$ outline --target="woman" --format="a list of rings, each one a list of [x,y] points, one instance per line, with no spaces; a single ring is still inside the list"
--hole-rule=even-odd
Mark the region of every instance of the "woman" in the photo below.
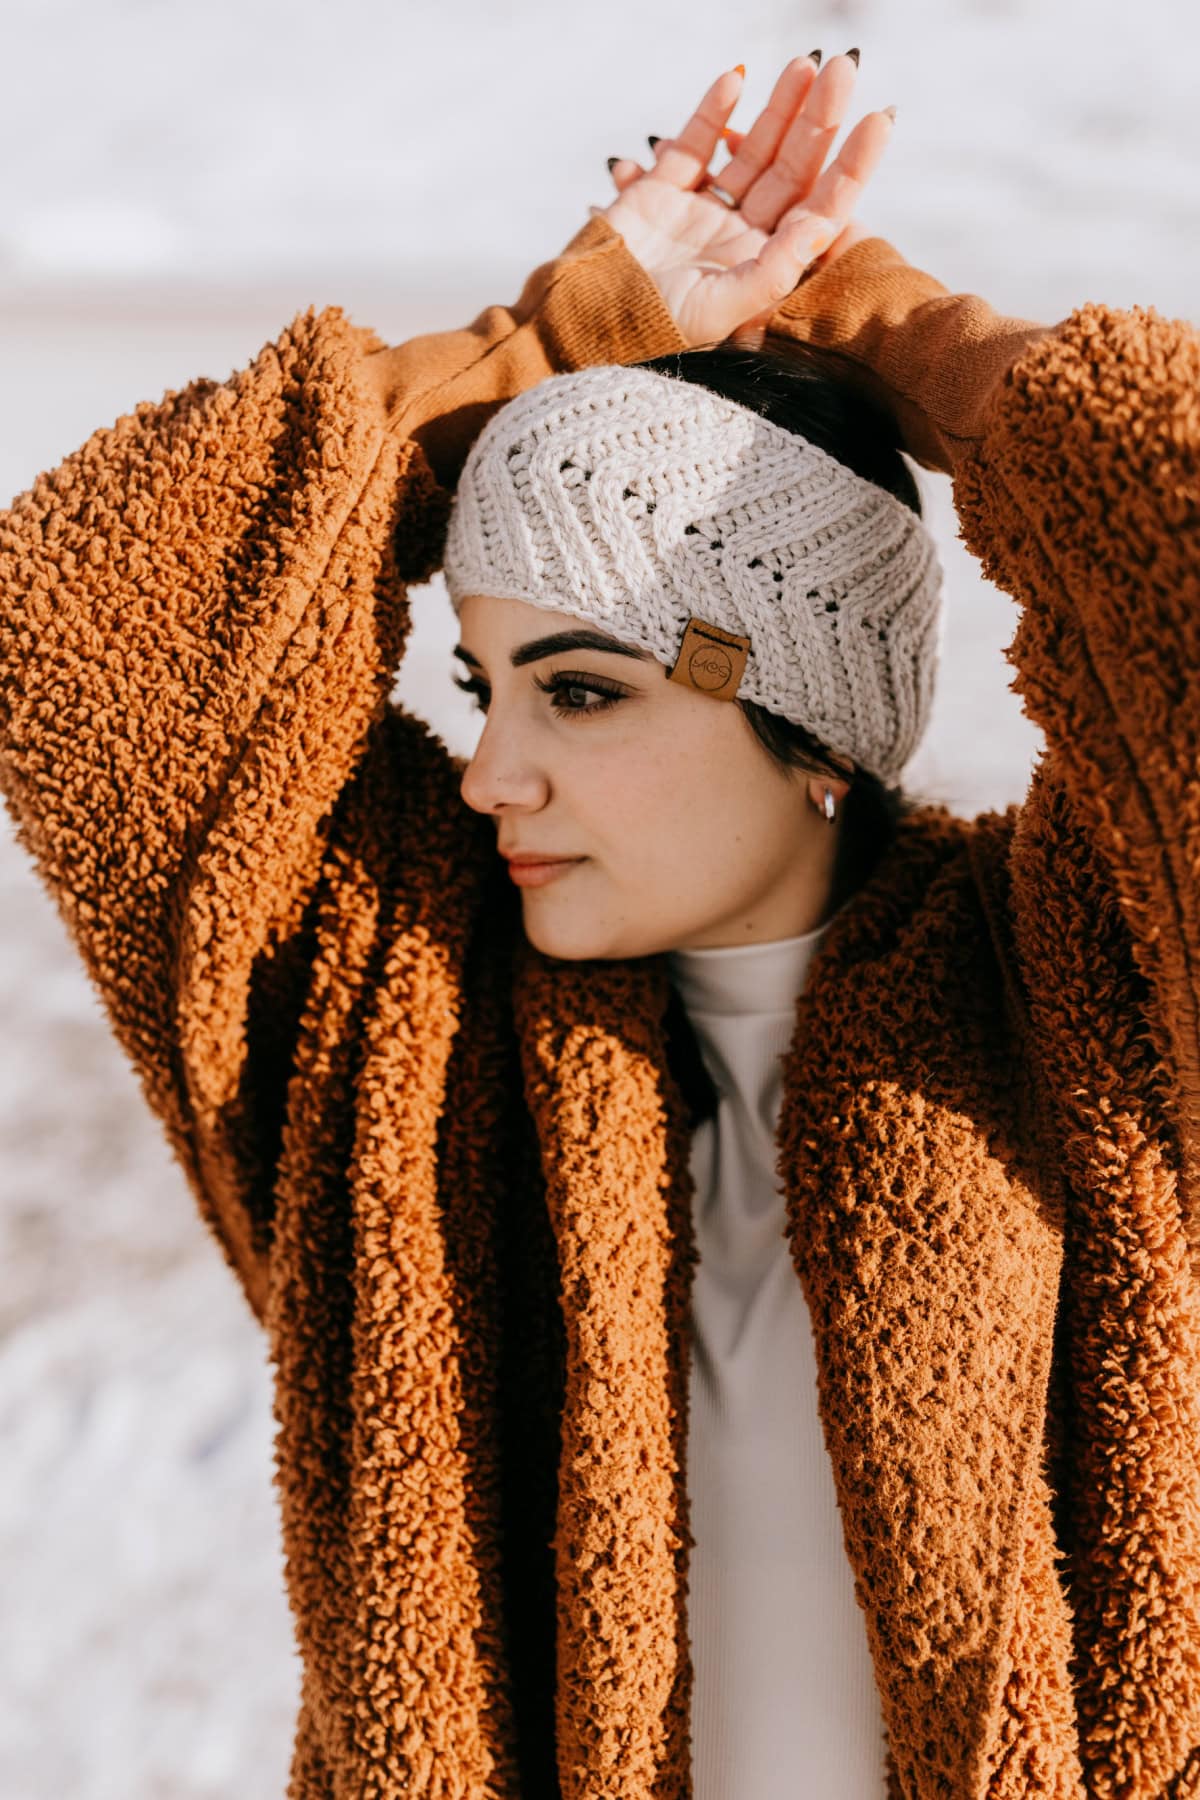
[[[98,433],[3,518],[3,764],[6,795],[272,1348],[287,1578],[305,1665],[292,1794],[655,1796],[884,1792],[912,1797],[1200,1794],[1200,1471],[1197,1467],[1197,708],[1197,334],[1152,312],[1085,306],[1049,330],[953,294],[846,221],[888,123],[870,114],[823,177],[821,139],[853,65],[836,57],[818,75],[795,64],[721,176],[737,224],[705,175],[739,80],[722,76],[689,126],[548,269],[467,331],[386,350],[335,312],[303,316],[230,383],[201,382]],[[819,346],[921,463],[950,470],[966,541],[1023,608],[1012,658],[1047,747],[1023,807],[972,821],[896,807],[855,868],[834,852],[867,775],[884,798],[924,718],[937,582],[915,510],[896,494],[739,395],[728,351],[693,367],[678,353],[736,332],[775,348]],[[722,1295],[703,1289],[716,1201],[757,1201],[767,1284],[785,1227],[804,1314],[775,1285],[760,1311],[777,1345],[794,1336],[792,1428],[807,1461],[744,1469],[709,1401],[727,1365],[692,1371],[690,1303],[719,1353]],[[385,699],[407,624],[401,584],[429,574],[444,552],[485,732],[466,770]],[[724,1574],[780,1508],[720,1520],[706,1505],[817,1471],[793,1530],[840,1682],[825,1683],[812,1628],[756,1583],[746,1619]],[[718,1710],[727,1643],[768,1683],[764,1641],[833,1706],[833,1749],[794,1681],[749,1741]],[[821,496],[809,555],[838,561],[802,583],[803,521],[762,496]],[[757,1447],[782,1386],[741,1395]],[[904,584],[861,606],[883,542]],[[800,689],[819,700],[817,746],[794,735]],[[603,623],[603,648],[543,641]],[[501,576],[522,567],[541,585],[514,598]],[[771,1222],[770,1138],[786,1209]],[[518,894],[496,847],[526,859]],[[780,1095],[769,1062],[788,1035]]]
[[[550,959],[637,958],[668,952],[676,1074],[697,1103],[690,1159],[695,1192],[687,1420],[692,1757],[697,1795],[783,1795],[799,1764],[813,1794],[884,1794],[885,1734],[818,1414],[811,1328],[790,1252],[774,1169],[782,1059],[793,1035],[796,998],[830,921],[882,854],[903,804],[892,785],[915,745],[931,694],[940,575],[913,485],[884,417],[805,365],[720,349],[552,378],[502,408],[475,443],[459,483],[444,565],[463,631],[458,654],[488,721],[461,782],[463,799],[495,822],[497,846],[521,895],[524,938]],[[831,759],[831,747],[854,760],[852,778]]]

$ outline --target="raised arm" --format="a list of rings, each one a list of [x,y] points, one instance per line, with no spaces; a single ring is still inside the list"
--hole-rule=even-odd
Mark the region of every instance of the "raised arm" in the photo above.
[[[638,361],[645,343],[658,343],[665,354],[686,344],[653,276],[605,219],[594,216],[572,239],[560,257],[535,269],[512,307],[490,306],[465,328],[416,337],[398,346],[381,348],[364,357],[361,373],[387,431],[416,443],[441,487],[452,490],[470,445],[496,407],[552,374],[598,364]]]
[[[782,302],[769,323],[768,340],[791,340],[820,347],[851,381],[885,406],[897,423],[905,450],[925,467],[953,474],[965,457],[978,448],[996,388],[1019,356],[1054,328],[1024,319],[1001,315],[979,296],[952,293],[933,277],[911,265],[883,238],[861,239],[836,262],[816,269]]]
[[[1027,956],[1058,967],[1081,932],[1098,989],[1111,957],[1111,990],[1104,1017],[1054,1021],[1058,1039],[1083,1042],[1090,1023],[1113,1044],[1140,1039],[1154,1048],[1179,1140],[1187,1230],[1200,1255],[1200,600],[1200,332],[1151,308],[1083,305],[1051,328],[1000,316],[977,296],[952,294],[876,237],[801,283],[772,320],[773,334],[830,346],[849,374],[891,407],[909,452],[930,466],[950,470],[964,539],[992,580],[1019,601],[1021,619],[1009,655],[1026,709],[1048,740],[1019,829],[1025,875],[1014,890]],[[1137,980],[1118,991],[1123,942],[1128,944]],[[1071,1005],[1061,980],[1045,982],[1048,1006]]]
[[[308,976],[306,922],[318,899],[338,800],[370,772],[408,624],[404,582],[427,577],[439,564],[452,486],[469,444],[495,407],[549,374],[589,363],[646,359],[731,327],[792,286],[829,228],[797,225],[743,239],[711,221],[724,208],[698,191],[697,151],[714,145],[741,86],[733,71],[711,87],[682,135],[692,148],[620,218],[592,217],[558,259],[535,270],[514,306],[488,308],[469,326],[390,349],[335,308],[299,315],[249,366],[221,383],[203,378],[102,428],[0,515],[0,784],[25,846],[66,921],[115,1029],[254,1308],[264,1304],[275,1173],[294,1031]],[[456,787],[446,754],[415,726],[387,734],[389,770],[415,793],[411,804],[447,807]],[[469,832],[466,810],[437,828]]]
[[[713,82],[677,135],[659,142],[652,171],[614,158],[613,175],[620,196],[575,237],[567,252],[589,260],[595,285],[563,284],[557,264],[533,275],[512,315],[523,325],[536,319],[536,330],[512,332],[506,315],[490,308],[467,331],[419,339],[371,359],[370,377],[392,423],[417,439],[442,483],[453,485],[466,452],[495,404],[556,370],[604,362],[631,362],[652,354],[639,347],[656,333],[663,337],[663,351],[716,342],[771,313],[804,273],[844,233],[891,136],[890,114],[873,112],[859,120],[828,170],[824,161],[852,100],[857,69],[851,57],[835,57],[819,75],[810,57],[795,58],[785,66],[762,113],[747,133],[734,133],[726,125],[742,91],[743,69],[728,70]],[[740,146],[723,177],[740,203],[734,209],[713,195],[708,167],[722,139]],[[604,292],[607,303],[598,309],[591,295]]]
[[[330,811],[361,759],[401,656],[408,617],[401,579],[425,575],[439,562],[448,500],[414,435],[392,416],[406,404],[400,371],[436,421],[441,391],[453,392],[461,428],[553,368],[621,353],[637,358],[681,343],[654,284],[607,225],[593,220],[560,258],[535,272],[516,307],[490,309],[473,327],[391,351],[335,308],[301,315],[247,367],[224,382],[201,379],[102,428],[0,515],[0,784],[22,842],[66,921],[115,1029],[228,1255],[257,1303],[269,1233],[269,1167],[251,1167],[277,1127],[262,1111],[282,1098],[278,1079],[258,1080],[247,1035],[252,970],[293,933],[316,884]],[[217,1168],[205,1147],[235,1115],[239,1166]],[[393,370],[381,394],[378,370]]]

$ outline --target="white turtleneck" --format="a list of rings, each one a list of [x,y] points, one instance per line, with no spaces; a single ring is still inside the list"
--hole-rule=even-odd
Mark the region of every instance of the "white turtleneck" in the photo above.
[[[688,1482],[694,1539],[688,1608],[694,1679],[692,1759],[695,1800],[884,1800],[886,1788],[882,1715],[818,1413],[815,1356],[808,1310],[785,1236],[784,1203],[774,1168],[783,1056],[793,1036],[795,1004],[828,923],[803,936],[737,948],[674,952],[669,967],[720,1099],[716,1116],[695,1131],[691,1153],[699,1259],[693,1287]]]

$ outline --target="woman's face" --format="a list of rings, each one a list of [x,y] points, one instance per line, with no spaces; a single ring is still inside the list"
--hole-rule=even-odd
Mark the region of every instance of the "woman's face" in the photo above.
[[[828,784],[840,799],[846,785],[785,772],[766,754],[739,708],[668,680],[664,665],[613,640],[580,618],[514,600],[470,595],[460,607],[461,684],[474,693],[486,717],[481,739],[461,781],[464,801],[496,822],[498,848],[521,889],[524,929],[535,948],[560,959],[637,957],[671,949],[736,945],[799,934],[819,924],[828,910],[837,832],[814,807]]]

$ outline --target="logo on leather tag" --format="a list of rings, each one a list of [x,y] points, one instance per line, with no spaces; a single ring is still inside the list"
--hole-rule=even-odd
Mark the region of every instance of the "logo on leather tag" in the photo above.
[[[716,698],[730,700],[736,696],[751,644],[750,638],[728,632],[693,616],[689,621],[682,640],[677,660],[668,678]]]

